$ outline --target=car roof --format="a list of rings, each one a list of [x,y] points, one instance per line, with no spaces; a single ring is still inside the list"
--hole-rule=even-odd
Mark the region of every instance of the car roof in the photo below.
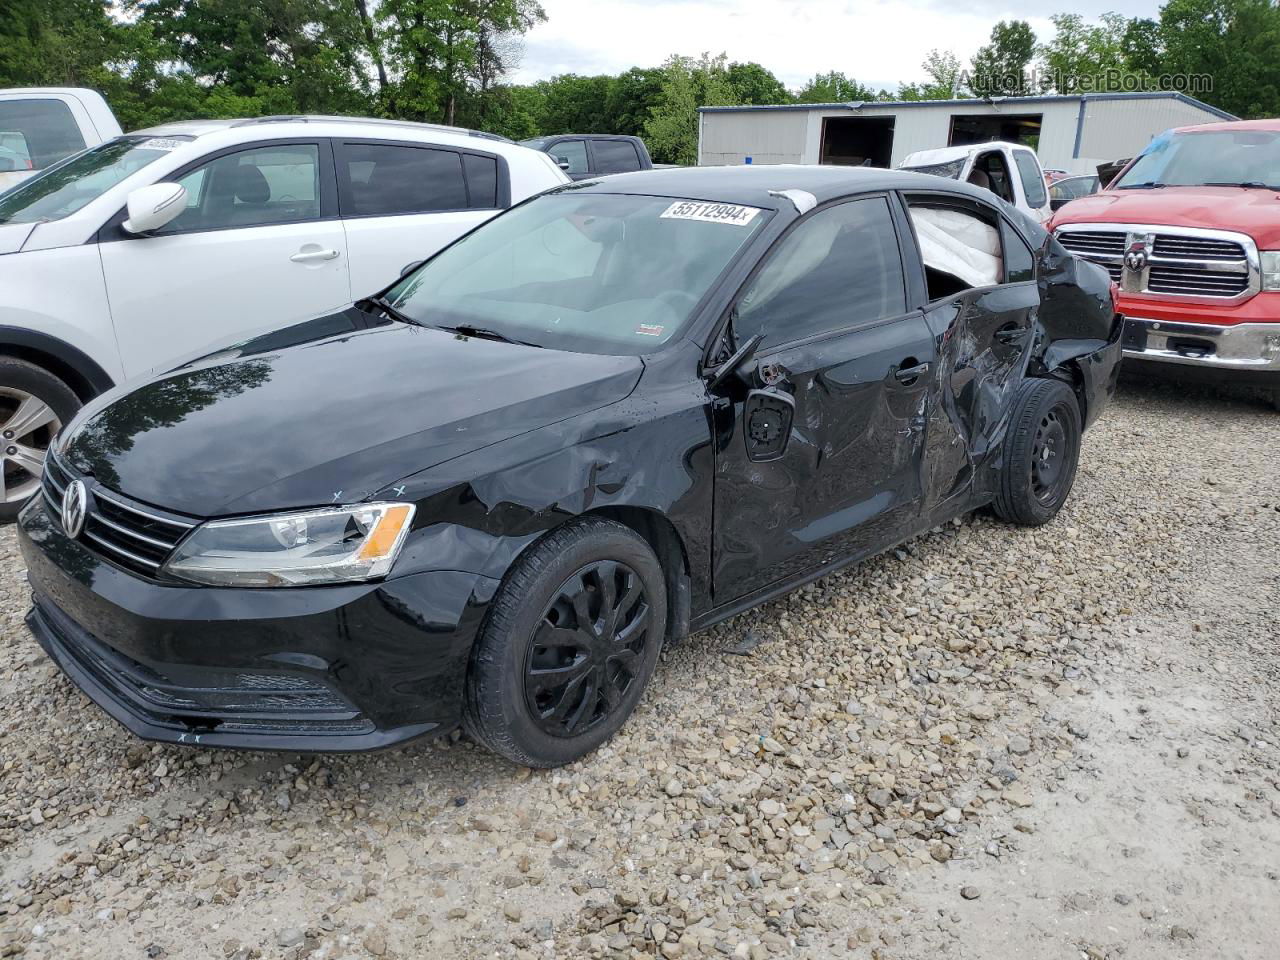
[[[581,182],[559,189],[607,194],[649,195],[748,205],[770,209],[791,208],[791,201],[776,195],[789,189],[810,193],[818,203],[854,194],[887,190],[941,191],[988,201],[995,199],[990,191],[934,175],[879,168],[768,164],[660,169],[620,174]]]
[[[1237,131],[1257,130],[1261,131],[1280,132],[1280,118],[1265,119],[1211,123],[1186,126],[1174,128],[1174,132],[1181,133],[1194,132]]]
[[[505,137],[454,126],[362,117],[315,115],[282,115],[255,118],[221,119],[203,119],[171,122],[131,132],[151,136],[169,136],[180,135],[198,137],[238,128],[250,128],[257,133],[297,135],[301,124],[333,127],[351,135],[356,135],[354,127],[374,127],[380,136],[391,138],[396,130],[412,133],[429,133],[513,143]]]
[[[954,146],[919,151],[909,154],[902,163],[912,162],[921,165],[933,165],[967,157],[974,153],[994,148],[1006,148],[1013,149],[1018,148],[1030,150],[1027,146],[1004,141],[992,141],[983,143]]]

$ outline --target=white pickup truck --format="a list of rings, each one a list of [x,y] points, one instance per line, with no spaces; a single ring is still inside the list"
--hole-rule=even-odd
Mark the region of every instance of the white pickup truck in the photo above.
[[[92,90],[73,88],[0,88],[0,193],[37,172],[73,154],[120,135],[121,128],[103,97]]]
[[[920,151],[907,155],[898,168],[937,175],[971,183],[988,189],[1041,223],[1048,222],[1052,214],[1044,173],[1037,156],[1031,148],[1017,143],[993,142]]]

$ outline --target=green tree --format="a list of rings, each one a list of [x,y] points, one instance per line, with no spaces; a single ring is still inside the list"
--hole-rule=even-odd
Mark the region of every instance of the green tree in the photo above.
[[[868,87],[838,71],[832,71],[815,75],[796,93],[795,100],[800,103],[844,103],[870,101],[878,99],[877,93]]]
[[[612,132],[606,109],[612,78],[607,75],[586,76],[564,73],[541,85],[544,89],[543,111],[540,120],[541,132],[545,134],[576,133],[607,133]]]
[[[634,67],[610,80],[606,96],[604,112],[608,128],[605,132],[639,137],[644,131],[644,126],[660,96],[665,75],[661,68],[646,68]]]
[[[962,66],[957,56],[951,51],[941,51],[933,49],[921,65],[929,79],[921,84],[899,84],[898,99],[910,101],[950,99],[966,95],[961,86]]]
[[[674,55],[664,63],[664,77],[658,101],[645,125],[646,144],[656,162],[690,165],[697,163],[699,106],[732,104],[735,94],[729,82],[725,55],[713,56],[705,53],[698,59]]]
[[[970,91],[978,96],[998,96],[1021,95],[1031,92],[1028,85],[1027,72],[1036,52],[1036,36],[1029,23],[1021,20],[1002,21],[992,28],[989,43],[978,50],[973,57],[968,83]]]
[[[1050,18],[1056,29],[1053,39],[1038,49],[1046,72],[1046,83],[1057,93],[1068,94],[1097,92],[1124,91],[1127,84],[1140,83],[1140,78],[1127,82],[1124,77],[1135,75],[1125,51],[1125,39],[1129,29],[1130,20],[1118,13],[1105,13],[1096,24],[1087,22],[1079,14],[1057,14]]]
[[[736,62],[729,64],[725,77],[733,91],[736,102],[741,105],[756,105],[783,104],[792,102],[792,97],[782,82],[770,71],[758,63],[752,62],[741,63]]]

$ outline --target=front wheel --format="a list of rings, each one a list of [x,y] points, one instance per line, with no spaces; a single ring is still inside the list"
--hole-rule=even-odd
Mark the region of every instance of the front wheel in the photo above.
[[[1004,442],[1003,459],[993,507],[997,515],[1008,522],[1031,526],[1042,525],[1056,516],[1068,497],[1076,475],[1081,442],[1082,426],[1078,402],[1072,389],[1060,381],[1048,379],[1029,379],[1020,386],[1013,400],[1010,424]]]
[[[72,418],[81,405],[77,396],[62,380],[40,367],[16,358],[0,357],[0,523],[14,520],[23,505],[39,488],[44,459],[51,442],[61,426]]]
[[[519,560],[496,596],[474,650],[468,680],[465,728],[475,740],[513,761],[531,767],[555,767],[577,760],[609,739],[633,711],[653,671],[662,646],[666,622],[666,592],[662,569],[648,543],[627,526],[605,519],[588,518],[571,521],[551,533]]]

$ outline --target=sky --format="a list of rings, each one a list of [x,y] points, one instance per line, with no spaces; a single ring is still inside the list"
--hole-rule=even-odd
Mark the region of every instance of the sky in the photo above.
[[[1070,10],[1091,18],[1111,9],[1129,16],[1155,16],[1157,0],[1025,0],[1017,5],[1001,0],[978,12],[967,4],[932,0],[908,0],[890,3],[879,0],[541,0],[549,19],[526,35],[524,54],[512,82],[526,83],[564,73],[595,74],[620,72],[634,66],[656,66],[672,54],[727,53],[731,61],[757,61],[774,72],[789,88],[797,88],[816,73],[836,69],[874,88],[895,89],[899,81],[912,82],[924,79],[920,64],[931,49],[954,50],[964,61],[989,39],[991,27],[1001,19],[1027,19],[1042,41],[1053,35],[1049,15]]]

